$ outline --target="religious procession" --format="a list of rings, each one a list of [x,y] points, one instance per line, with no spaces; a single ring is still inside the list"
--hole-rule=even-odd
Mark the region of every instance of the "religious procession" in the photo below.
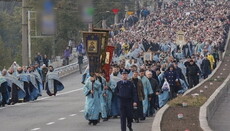
[[[35,62],[35,64],[31,66],[25,67],[27,66],[19,66],[15,61],[8,70],[4,69],[2,71],[0,74],[0,106],[5,107],[6,103],[8,105],[13,105],[17,103],[28,102],[37,100],[38,98],[42,96],[44,91],[46,92],[48,96],[56,96],[57,92],[63,90],[64,86],[61,82],[58,75],[54,70],[53,66],[48,66],[48,67],[44,64],[40,67],[39,63]]]
[[[89,62],[89,65],[83,74],[82,81],[84,93],[86,97],[85,104],[84,115],[89,125],[97,125],[102,118],[104,122],[113,119],[120,118],[121,126],[121,131],[126,131],[127,126],[129,131],[133,131],[132,124],[134,122],[138,123],[144,121],[148,117],[153,117],[157,110],[164,106],[167,102],[182,94],[195,86],[208,77],[217,66],[218,62],[222,60],[222,54],[223,54],[230,23],[229,1],[221,1],[210,3],[204,1],[198,2],[186,2],[178,4],[174,2],[165,3],[163,8],[150,13],[143,17],[139,12],[131,16],[139,19],[135,24],[127,24],[123,23],[122,27],[118,29],[113,28],[110,30],[94,30],[91,32],[83,32],[83,37]]]

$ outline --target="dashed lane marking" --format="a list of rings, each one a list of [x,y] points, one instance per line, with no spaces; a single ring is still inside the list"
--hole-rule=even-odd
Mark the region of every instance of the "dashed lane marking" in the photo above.
[[[30,131],[36,131],[42,129],[40,128],[35,128]]]
[[[61,120],[59,121],[64,120],[67,118],[60,118],[57,120]]]
[[[55,123],[56,122],[50,122],[45,125],[51,125]]]
[[[74,117],[72,116],[76,116],[76,114],[72,114],[68,116]]]
[[[82,113],[85,111],[83,110],[79,111]]]

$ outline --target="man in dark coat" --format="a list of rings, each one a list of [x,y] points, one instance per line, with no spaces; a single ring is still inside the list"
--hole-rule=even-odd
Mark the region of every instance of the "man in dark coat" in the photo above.
[[[187,84],[184,74],[182,73],[182,69],[178,67],[178,63],[176,62],[174,62],[174,66],[175,70],[179,76],[180,80],[181,79]]]
[[[48,55],[44,55],[43,60],[43,62],[46,66],[47,68],[49,65],[48,62],[49,64],[49,60],[47,56]]]
[[[136,71],[134,71],[131,81],[133,82],[137,91],[138,100],[137,104],[137,106],[138,104],[137,109],[134,109],[134,113],[133,116],[134,114],[134,119],[136,123],[139,123],[139,120],[144,117],[143,112],[143,106],[142,102],[144,99],[145,98],[143,85],[141,80],[139,79],[138,78],[138,72]]]
[[[190,60],[190,64],[186,67],[186,75],[188,78],[189,84],[189,88],[191,88],[195,86],[199,83],[199,76],[201,72],[199,68],[194,62],[193,60]]]
[[[212,54],[214,58],[215,61],[213,67],[215,69],[217,65],[217,62],[219,62],[219,55],[217,51],[218,50],[214,50],[213,54]]]
[[[158,77],[156,73],[157,67],[157,65],[152,65],[151,70],[152,74],[152,78],[156,80],[157,80],[158,84],[159,82],[159,81]]]
[[[84,55],[80,54],[78,56],[78,61],[80,74],[82,74],[82,68],[83,60],[83,56]]]
[[[132,110],[133,112],[133,107],[137,107],[137,100],[138,102],[137,95],[137,90],[135,88],[134,84],[130,81],[128,79],[128,72],[124,71],[123,73],[122,71],[122,80],[118,82],[117,83],[117,87],[116,85],[115,91],[120,100],[120,113],[121,127],[121,131],[126,131],[126,121],[128,122],[127,125],[130,131],[133,131],[132,126],[132,121],[133,117]]]
[[[211,66],[210,62],[207,57],[207,55],[206,55],[202,62],[201,67],[202,74],[204,79],[206,79],[211,72]]]
[[[41,63],[42,65],[43,59],[41,55],[40,52],[38,52],[36,57],[35,58],[35,63],[36,61],[39,65],[40,67]]]
[[[172,99],[176,97],[177,93],[180,89],[180,88],[176,86],[176,82],[180,81],[179,80],[179,76],[176,71],[173,65],[170,65],[170,66],[166,72],[164,74],[164,79],[165,77],[168,82],[170,87],[170,98]]]

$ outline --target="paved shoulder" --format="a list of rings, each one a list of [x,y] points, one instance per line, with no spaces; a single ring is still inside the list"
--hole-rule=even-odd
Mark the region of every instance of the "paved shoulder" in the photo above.
[[[229,111],[230,107],[230,89],[221,100],[221,102],[216,111],[214,114],[214,115],[211,121],[210,122],[210,126],[213,130],[218,131],[229,131],[230,129],[230,109]]]

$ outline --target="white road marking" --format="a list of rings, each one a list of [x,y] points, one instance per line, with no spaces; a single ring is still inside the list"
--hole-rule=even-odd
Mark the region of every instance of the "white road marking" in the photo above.
[[[30,131],[36,131],[41,129],[39,128],[35,128]]]
[[[59,121],[64,120],[67,118],[60,118],[57,120],[61,120]]]
[[[83,110],[79,111],[82,113],[85,111]]]
[[[14,105],[10,105],[12,106],[10,107],[18,105],[19,106],[20,105],[24,105],[28,103],[18,103]]]
[[[55,123],[56,122],[50,122],[45,125],[51,125]]]
[[[76,114],[72,114],[68,116],[74,117],[72,116],[76,116]]]
[[[40,98],[35,101],[37,101],[44,100],[49,98],[51,97],[42,97],[44,98]]]
[[[57,96],[59,96],[69,94],[75,92],[77,92],[84,89],[82,88],[78,88],[80,89],[77,89],[65,92],[57,94]],[[33,103],[34,101],[30,101],[32,102],[22,103],[18,103],[14,105],[4,107],[0,108],[0,110],[11,107],[23,105],[30,103]],[[44,99],[55,98],[53,97],[42,97],[44,98],[40,98],[36,100],[37,101],[46,100]]]
[[[82,88],[78,88],[80,89],[72,90],[70,91],[57,94],[57,96],[62,95],[68,94],[82,90],[84,89]]]

